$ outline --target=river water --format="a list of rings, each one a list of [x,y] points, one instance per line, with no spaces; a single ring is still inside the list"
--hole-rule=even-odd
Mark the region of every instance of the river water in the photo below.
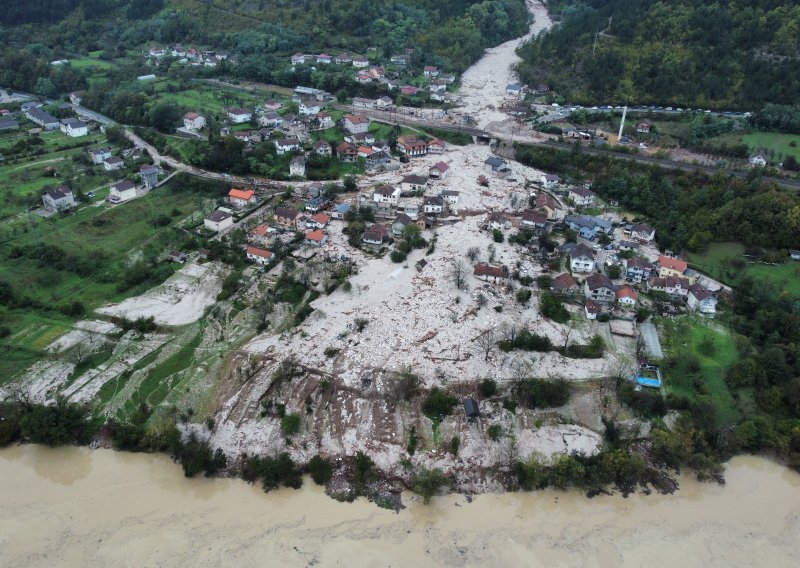
[[[578,567],[655,566],[737,566],[800,567],[800,475],[760,458],[740,457],[729,463],[725,488],[682,478],[680,491],[670,496],[601,496],[589,500],[582,493],[553,491],[477,496],[471,504],[461,495],[441,496],[425,507],[412,495],[403,496],[408,507],[397,514],[362,500],[350,504],[333,501],[308,480],[301,490],[281,490],[266,494],[260,488],[235,479],[185,479],[179,466],[163,455],[130,454],[105,450],[20,446],[0,451],[0,566],[248,566],[574,566]]]

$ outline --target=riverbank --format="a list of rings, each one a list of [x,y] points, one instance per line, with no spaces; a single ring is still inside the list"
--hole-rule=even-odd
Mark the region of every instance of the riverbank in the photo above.
[[[362,499],[350,504],[333,501],[310,481],[299,490],[282,489],[265,495],[259,488],[233,479],[185,479],[178,465],[159,454],[135,454],[71,447],[55,449],[35,446],[18,446],[0,451],[0,498],[4,505],[0,523],[0,564],[7,566],[220,566],[262,566],[265,558],[279,558],[282,566],[332,565],[387,566],[644,566],[796,566],[800,561],[800,475],[776,464],[756,457],[737,457],[728,464],[726,487],[699,483],[688,477],[681,478],[681,491],[669,496],[599,496],[590,501],[574,490],[477,496],[469,501],[459,494],[434,499],[430,506],[422,506],[418,497],[403,495],[410,506],[398,513],[380,509]]]

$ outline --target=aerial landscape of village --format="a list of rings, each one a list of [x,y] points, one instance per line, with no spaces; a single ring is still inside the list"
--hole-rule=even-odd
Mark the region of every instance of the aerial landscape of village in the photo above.
[[[682,477],[724,487],[727,462],[739,454],[756,454],[800,472],[800,10],[794,2],[678,2],[682,8],[651,1],[419,0],[373,5],[357,0],[259,2],[255,0],[39,0],[19,3],[0,16],[0,373],[0,441],[167,454],[187,477],[240,477],[267,491],[315,483],[338,502],[365,498],[378,507],[400,512],[411,497],[427,504],[437,496],[573,488],[589,495],[680,494]],[[787,526],[772,542],[791,543],[800,529],[796,507]],[[775,550],[771,565],[792,565],[795,560]],[[454,551],[428,561],[459,565]],[[471,560],[483,565],[501,563],[498,557]],[[13,560],[31,553],[20,544]]]

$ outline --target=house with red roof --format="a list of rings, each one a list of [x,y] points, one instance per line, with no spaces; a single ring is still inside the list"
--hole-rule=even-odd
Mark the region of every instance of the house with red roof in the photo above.
[[[616,301],[620,306],[628,308],[634,308],[638,300],[638,292],[629,286],[623,286],[616,291]]]
[[[244,207],[256,203],[257,199],[253,190],[245,190],[231,189],[228,194],[228,199],[232,206],[237,207]]]
[[[321,246],[325,244],[328,239],[328,235],[324,233],[321,229],[317,229],[306,233],[305,238],[305,243],[314,246]]]
[[[251,246],[246,248],[246,255],[247,259],[253,261],[258,264],[263,265],[269,264],[272,260],[274,256],[272,252],[267,250]]]
[[[479,263],[474,268],[473,274],[478,279],[493,283],[503,283],[509,281],[510,275],[507,269],[503,267],[497,267],[484,263]]]

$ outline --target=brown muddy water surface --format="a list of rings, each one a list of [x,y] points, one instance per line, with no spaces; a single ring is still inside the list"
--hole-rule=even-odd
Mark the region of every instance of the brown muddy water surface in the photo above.
[[[408,508],[397,514],[361,500],[351,504],[335,502],[308,480],[301,490],[281,490],[266,494],[260,488],[232,479],[185,479],[179,466],[163,455],[146,455],[80,448],[51,449],[34,446],[20,446],[0,451],[0,567],[57,566],[407,566],[571,566],[582,567],[651,566],[800,567],[800,475],[761,458],[739,457],[728,465],[725,487],[701,484],[685,476],[675,495],[600,496],[590,500],[580,493],[551,491],[477,496],[471,504],[461,495],[442,497],[425,507],[413,495],[403,495]]]

